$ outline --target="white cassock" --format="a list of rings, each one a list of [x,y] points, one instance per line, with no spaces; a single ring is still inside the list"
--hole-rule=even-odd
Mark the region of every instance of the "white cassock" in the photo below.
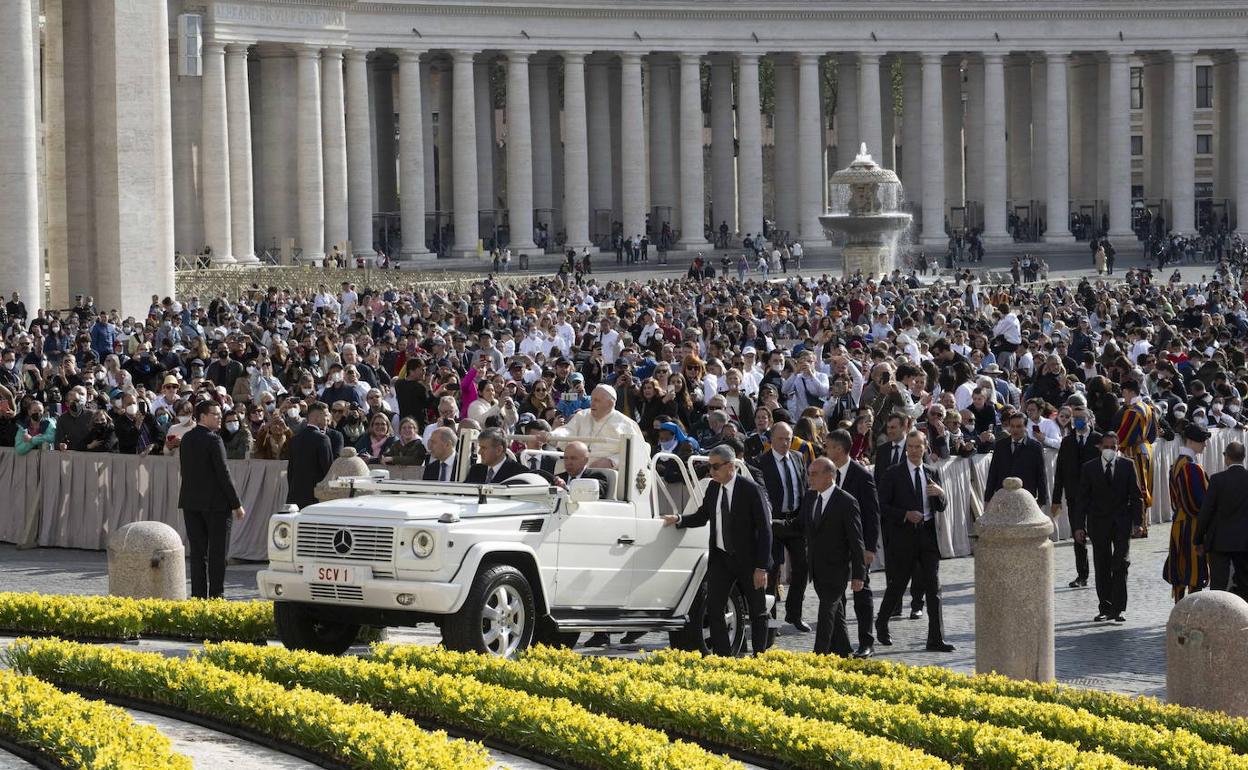
[[[635,421],[618,411],[614,410],[602,420],[596,420],[589,409],[584,409],[573,415],[566,424],[552,431],[552,435],[557,438],[599,438],[642,437],[641,429]],[[595,443],[587,444],[590,459],[608,458],[614,461],[617,467],[623,467],[624,458],[622,447],[608,443]]]

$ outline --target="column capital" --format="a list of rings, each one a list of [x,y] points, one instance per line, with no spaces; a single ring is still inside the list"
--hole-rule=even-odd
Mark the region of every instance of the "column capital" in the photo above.
[[[623,51],[618,54],[621,64],[640,64],[645,54],[637,51]]]
[[[205,39],[203,42],[203,49],[205,53],[224,54],[227,44],[223,41],[212,39]]]
[[[679,53],[679,60],[682,65],[686,65],[692,62],[695,62],[700,65],[702,59],[706,52],[696,51],[683,51]]]
[[[813,52],[799,52],[794,55],[796,62],[799,66],[811,64],[817,65],[822,57],[823,53]]]
[[[335,58],[339,60],[343,59],[346,49],[340,47],[335,46],[331,47],[322,48],[322,57],[331,59]]]
[[[560,53],[566,65],[570,62],[583,63],[589,53],[581,51],[564,51]]]
[[[1071,57],[1072,53],[1070,50],[1061,49],[1057,50],[1045,50],[1038,52],[1038,55],[1048,61],[1063,60],[1069,61]]]
[[[761,57],[759,54],[753,53],[736,53],[736,59],[739,66],[749,65],[752,66],[757,66]]]
[[[302,59],[306,59],[319,58],[321,51],[321,46],[314,44],[292,44],[291,49],[296,57]]]
[[[427,49],[419,48],[405,48],[399,50],[398,57],[401,64],[407,64],[420,63],[422,56],[427,53]]]
[[[920,59],[923,64],[933,64],[938,65],[942,64],[946,54],[945,52],[929,51],[922,51],[918,53]]]
[[[1188,48],[1190,49],[1171,49],[1169,52],[1171,59],[1175,61],[1185,61],[1192,60],[1196,54],[1198,50]]]
[[[1004,65],[1006,54],[1001,52],[997,52],[984,52],[981,54],[984,62],[986,64],[990,62],[998,63]]]
[[[451,57],[455,64],[461,64],[466,63],[471,64],[475,62],[475,55],[480,52],[476,50],[457,50],[451,52]]]
[[[881,58],[881,54],[874,52],[858,52],[857,57],[859,64],[865,64],[874,63],[878,64]]]
[[[1116,51],[1112,50],[1106,52],[1106,54],[1110,63],[1119,63],[1119,64],[1128,62],[1132,54],[1127,51]]]
[[[357,48],[349,48],[344,50],[344,59],[351,61],[367,61],[367,57],[371,53],[371,49]]]
[[[247,55],[254,42],[243,42],[233,42],[225,45],[225,51],[227,54],[236,55],[240,54]]]
[[[522,64],[527,64],[531,57],[537,53],[536,50],[524,49],[510,49],[503,52],[509,63]]]

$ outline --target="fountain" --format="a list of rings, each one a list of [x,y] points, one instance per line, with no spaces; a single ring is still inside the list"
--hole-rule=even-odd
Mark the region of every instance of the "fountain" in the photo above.
[[[819,217],[821,225],[830,239],[841,233],[846,238],[843,249],[845,278],[860,272],[865,276],[886,276],[895,268],[898,236],[910,227],[913,216],[899,209],[902,199],[902,186],[895,172],[875,164],[863,142],[859,153],[850,166],[833,174],[830,181],[830,205],[827,213]]]

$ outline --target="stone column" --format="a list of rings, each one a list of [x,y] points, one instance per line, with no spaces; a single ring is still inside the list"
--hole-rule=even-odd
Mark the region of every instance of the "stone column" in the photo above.
[[[835,112],[836,140],[836,152],[835,165],[837,169],[845,168],[852,162],[859,149],[860,125],[859,102],[859,62],[856,54],[843,54],[837,58],[837,102]]]
[[[1007,227],[1007,178],[1005,80],[1003,56],[998,53],[984,54],[983,72],[984,76],[983,131],[984,137],[984,240],[986,245],[1004,245],[1013,242]]]
[[[965,194],[967,201],[984,204],[986,200],[984,158],[985,138],[985,94],[984,90],[985,80],[984,66],[981,60],[968,56],[965,63],[966,79],[966,97],[963,127]],[[971,221],[972,212],[968,212],[968,221]]]
[[[610,216],[606,224],[608,229],[603,231],[597,215],[600,210],[613,210],[612,146],[610,114],[610,92],[608,62],[600,57],[595,57],[587,63],[586,84],[587,110],[587,146],[589,173],[590,234],[595,238],[609,234]]]
[[[947,207],[962,206],[966,199],[964,153],[964,108],[962,92],[961,54],[952,54],[944,60],[942,68],[942,106],[944,135],[943,142],[945,178]]]
[[[252,163],[252,147],[248,61],[249,44],[231,44],[226,47],[226,87],[228,127],[231,226],[233,255],[240,264],[255,264],[259,262],[255,252],[255,231]]]
[[[0,253],[0,271],[4,276],[5,292],[18,291],[31,317],[41,308],[45,307],[42,264],[39,248],[39,217],[34,43],[37,39],[30,1],[5,2],[5,21],[0,26],[0,69],[5,73],[0,79],[0,102],[5,106],[0,112],[0,176],[5,192],[4,204],[0,208],[0,232],[4,233],[5,248]]]
[[[302,260],[320,264],[325,255],[325,233],[324,186],[321,115],[320,51],[313,45],[300,45],[295,48],[297,63],[297,112],[295,119],[297,154],[296,164],[298,203],[298,247],[302,249]]]
[[[1031,198],[1031,72],[1029,60],[1025,57],[1012,57],[1006,67],[1007,86],[1006,97],[1009,168],[1008,175],[1008,198],[1017,205],[1025,205]]]
[[[64,61],[65,52],[63,0],[45,0],[42,7],[45,18],[44,50],[41,71],[44,96],[44,132],[45,166],[44,198],[46,205],[46,233],[44,243],[48,257],[50,303],[51,307],[69,307],[70,295],[68,288],[68,209],[66,179],[66,131]],[[175,212],[188,220],[187,230],[198,226],[199,216],[193,184],[182,184],[175,195]],[[185,140],[179,147],[181,154],[174,157],[179,160],[186,158],[190,140]],[[10,102],[10,109],[23,109],[21,100]],[[26,295],[26,287],[17,289],[33,302],[36,295]],[[181,211],[177,207],[178,196],[183,194]],[[185,117],[179,127],[186,128],[190,122]],[[24,253],[23,248],[13,244],[18,254]],[[186,112],[192,111],[192,105],[186,104]],[[25,188],[18,185],[13,188],[15,192]],[[14,131],[5,135],[17,135],[18,131]],[[194,243],[196,239],[188,237],[189,242]],[[20,270],[11,275],[21,276]]]
[[[902,72],[902,132],[901,139],[902,155],[900,175],[906,200],[916,209],[920,209],[923,191],[923,144],[922,117],[923,79],[922,63],[919,58],[908,55],[903,59]]]
[[[1236,230],[1241,236],[1248,237],[1248,49],[1242,49],[1236,52],[1237,60],[1237,80],[1235,96],[1235,104],[1236,118],[1234,123],[1235,133],[1234,139],[1236,167],[1235,172]]]
[[[288,48],[274,45],[259,45],[258,50],[261,62],[257,108],[259,116],[256,147],[260,162],[255,175],[257,201],[263,202],[258,234],[263,249],[272,249],[277,256],[281,255],[285,241],[297,235],[296,190],[296,145],[291,140],[291,127],[282,125],[282,117],[297,114],[296,61]]]
[[[205,242],[211,249],[212,264],[231,264],[235,262],[232,245],[230,166],[228,135],[224,44],[216,41],[205,41],[202,51],[203,81],[203,104],[201,177]]]
[[[762,133],[759,75],[759,57],[754,54],[741,54],[737,56],[738,68],[737,120],[739,141],[737,165],[738,176],[739,216],[738,231],[743,234],[757,234],[761,232],[764,215],[763,204]]]
[[[498,208],[498,202],[494,194],[495,184],[494,157],[495,147],[494,110],[490,72],[492,68],[492,56],[476,62],[474,66],[475,89],[474,94],[476,112],[477,196],[479,209],[492,211]]]
[[[371,94],[374,113],[375,204],[379,211],[390,213],[397,210],[397,174],[394,109],[393,79],[394,67],[389,57],[376,52],[372,58],[373,72],[373,87]]]
[[[863,53],[859,55],[858,71],[859,77],[858,100],[858,119],[859,123],[858,140],[850,149],[856,154],[861,143],[866,143],[868,152],[874,156],[880,164],[884,164],[883,122],[882,117],[880,69],[880,56],[875,53]]]
[[[896,143],[899,138],[897,134],[897,122],[896,103],[893,85],[892,72],[895,61],[894,57],[882,58],[879,69],[880,91],[880,106],[882,133],[882,155],[878,162],[889,169],[897,170],[896,149]]]
[[[477,150],[474,57],[477,52],[472,50],[455,50],[453,54],[452,97],[453,157],[454,243],[452,252],[456,257],[476,256],[479,237]]]
[[[733,61],[730,55],[720,54],[713,57],[711,62],[712,182],[711,208],[713,217],[710,222],[713,232],[717,233],[721,223],[726,221],[730,233],[737,233],[737,186],[735,156],[736,140],[733,109]]]
[[[545,59],[531,56],[529,63],[529,85],[531,125],[533,200],[535,209],[549,210],[555,208],[552,193],[552,153],[549,64]],[[527,238],[532,240],[532,231]]]
[[[369,82],[367,64],[367,51],[360,49],[346,50],[346,135],[349,235],[355,257],[373,255],[373,175],[371,145],[372,131],[369,103]]]
[[[792,55],[785,54],[774,58],[775,90],[773,130],[774,136],[774,183],[775,207],[774,218],[778,229],[786,231],[796,238],[799,226],[797,110],[796,74]]]
[[[701,53],[681,53],[680,58],[680,181],[681,196],[680,217],[680,240],[674,249],[684,251],[704,249],[708,246],[705,236],[705,203],[703,149],[703,117],[701,101]]]
[[[1131,226],[1132,218],[1130,132],[1130,65],[1128,52],[1110,52],[1109,57],[1109,97],[1106,104],[1101,107],[1101,115],[1109,122],[1107,154],[1109,158],[1108,197],[1110,225],[1109,232],[1111,239],[1123,242],[1134,236]]]
[[[423,176],[424,198],[426,212],[438,210],[437,177],[435,170],[435,147],[433,126],[436,111],[432,75],[432,60],[425,60],[420,68],[420,89],[422,97],[422,156],[425,166],[425,172]]]
[[[672,112],[673,101],[672,96],[670,60],[666,54],[650,54],[649,59],[649,113],[651,205],[657,207],[669,207],[675,209],[676,172],[674,148],[670,140],[670,128],[675,119]],[[653,221],[656,238],[663,222]]]
[[[646,196],[645,129],[643,105],[641,54],[633,52],[625,52],[620,55],[621,81],[621,126],[620,133],[621,139],[622,215],[623,235],[628,238],[645,232]]]
[[[425,191],[426,159],[424,153],[424,108],[423,104],[421,50],[405,49],[399,52],[400,180],[400,208],[402,239],[400,260],[408,260],[431,256],[426,246],[425,218],[426,206]]]
[[[1036,206],[1031,212],[1030,218],[1034,225],[1041,216],[1040,204],[1047,201],[1048,178],[1047,171],[1048,156],[1047,93],[1048,74],[1043,52],[1030,57],[1031,83],[1031,114],[1032,148],[1031,163],[1032,173],[1031,200],[1036,201]]]
[[[513,253],[538,253],[532,238],[533,226],[533,159],[531,125],[531,107],[529,95],[529,61],[532,51],[509,51],[507,55],[507,79],[506,100],[507,122],[506,183],[510,233],[509,246]]]
[[[438,74],[438,130],[437,141],[438,211],[444,214],[453,214],[455,197],[454,192],[454,110],[453,61],[441,62]],[[439,226],[449,223],[443,220]]]
[[[923,216],[921,244],[926,248],[944,248],[948,239],[944,228],[945,212],[945,152],[944,148],[942,54],[927,52],[922,54],[922,206]]]
[[[325,242],[328,246],[337,245],[349,240],[347,158],[344,91],[343,84],[343,51],[339,48],[326,48],[322,55],[322,138],[325,205]]]
[[[1069,202],[1070,196],[1068,110],[1068,98],[1067,87],[1069,52],[1046,52],[1047,87],[1046,94],[1047,119],[1046,132],[1047,176],[1046,189],[1047,193],[1045,242],[1071,242]]]
[[[817,54],[803,53],[798,56],[798,175],[799,199],[799,236],[805,249],[824,248],[829,245],[818,217],[826,212],[825,197],[827,182],[824,164],[824,138],[819,63],[821,57]]]
[[[1171,147],[1172,214],[1170,223],[1172,231],[1191,234],[1195,229],[1194,172],[1195,158],[1195,130],[1193,120],[1195,110],[1194,67],[1194,50],[1176,50],[1171,52],[1172,58],[1173,86],[1170,93],[1172,99],[1170,113],[1173,136]]]
[[[585,75],[585,54],[581,52],[564,52],[564,217],[564,224],[567,235],[566,245],[577,250],[591,246],[589,235],[587,115]]]

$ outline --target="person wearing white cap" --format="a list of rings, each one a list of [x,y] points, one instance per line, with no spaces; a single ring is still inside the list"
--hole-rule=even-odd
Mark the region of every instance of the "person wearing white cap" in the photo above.
[[[589,409],[577,412],[565,424],[552,432],[540,434],[541,443],[556,442],[570,437],[583,438],[615,438],[634,437],[639,440],[643,437],[639,425],[629,417],[615,410],[617,395],[615,388],[605,384],[598,384],[591,393]],[[589,445],[590,467],[622,468],[624,458],[622,447],[594,442]]]

